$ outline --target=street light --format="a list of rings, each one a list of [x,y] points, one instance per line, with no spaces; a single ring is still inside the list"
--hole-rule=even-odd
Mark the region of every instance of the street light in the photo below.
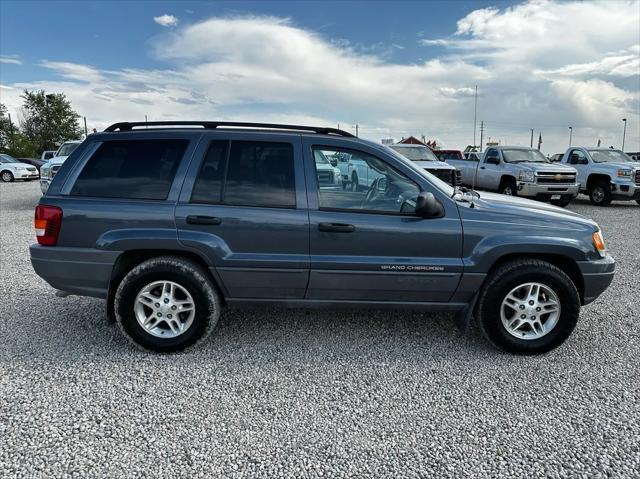
[[[623,132],[622,147],[622,151],[624,151],[625,140],[626,132],[626,128],[627,120],[628,119],[624,118],[622,120],[624,124]]]
[[[569,126],[569,134],[570,132],[569,141],[569,147],[571,147],[572,141],[572,128],[573,127]]]

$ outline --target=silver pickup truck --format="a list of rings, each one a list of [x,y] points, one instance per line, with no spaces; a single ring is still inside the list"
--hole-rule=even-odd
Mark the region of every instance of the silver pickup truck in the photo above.
[[[562,158],[561,163],[575,168],[578,173],[577,177],[580,185],[580,191],[589,195],[592,204],[598,206],[608,206],[612,200],[634,200],[640,205],[640,163],[635,162],[623,151],[607,148],[572,147],[567,150]]]
[[[474,185],[479,189],[494,191],[508,195],[515,195],[545,201],[549,201],[556,206],[565,206],[578,195],[579,185],[576,180],[577,174],[576,169],[570,166],[550,162],[541,152],[535,149],[524,147],[496,146],[487,149],[478,163],[472,159],[446,161],[461,171],[463,185]]]

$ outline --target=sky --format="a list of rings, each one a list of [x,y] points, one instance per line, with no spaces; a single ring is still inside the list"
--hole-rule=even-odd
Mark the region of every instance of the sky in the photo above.
[[[540,0],[520,1],[429,1],[417,2],[304,1],[216,2],[186,1],[47,1],[43,2],[2,0],[0,4],[0,100],[19,123],[22,92],[26,89],[65,93],[78,113],[86,117],[89,128],[103,129],[112,122],[174,119],[249,121],[338,126],[353,133],[357,123],[360,136],[376,141],[412,135],[438,141],[442,148],[461,149],[474,143],[474,90],[478,88],[476,144],[480,143],[480,121],[484,123],[484,138],[511,145],[529,145],[533,128],[536,146],[540,136],[545,154],[561,153],[568,147],[570,126],[573,145],[621,147],[624,117],[627,121],[625,151],[640,151],[640,0],[589,2]]]

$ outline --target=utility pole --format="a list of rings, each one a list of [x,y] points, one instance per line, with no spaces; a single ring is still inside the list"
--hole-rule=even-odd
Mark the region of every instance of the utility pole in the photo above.
[[[569,134],[570,132],[569,141],[569,147],[571,147],[572,141],[572,126],[569,126]]]
[[[13,130],[13,126],[12,122],[11,115],[12,114],[8,113],[8,118],[11,132]]]
[[[532,149],[533,145],[534,133],[534,129],[529,130],[531,131],[531,135],[530,146]]]
[[[476,84],[475,89],[474,112],[474,125],[473,146],[475,150],[476,144],[476,129],[477,109],[477,100],[478,88]]]
[[[148,128],[147,122],[148,122],[146,113],[145,116],[145,128]]]
[[[484,127],[484,123],[485,122],[481,121],[480,126],[480,148],[479,152],[482,152],[483,150],[483,143]]]
[[[356,136],[357,137],[359,137],[359,125],[357,124],[355,124]]]
[[[626,128],[627,120],[628,119],[624,118],[622,120],[624,124],[623,134],[622,145],[622,151],[624,151],[625,140],[626,132]]]
[[[86,116],[83,117],[84,121],[85,137],[85,139],[88,135],[87,124],[86,120]]]

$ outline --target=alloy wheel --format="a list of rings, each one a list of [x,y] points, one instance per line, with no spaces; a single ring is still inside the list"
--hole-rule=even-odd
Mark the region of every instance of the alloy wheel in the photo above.
[[[500,308],[500,314],[503,326],[509,334],[520,339],[533,340],[541,338],[548,334],[556,325],[560,317],[561,306],[557,294],[549,287],[540,283],[532,282],[519,285],[514,288],[505,296]]]
[[[186,332],[193,322],[195,315],[195,303],[190,293],[183,287],[177,283],[170,281],[155,281],[144,286],[137,295],[134,305],[135,316],[140,326],[151,335],[162,338],[174,338]]]

